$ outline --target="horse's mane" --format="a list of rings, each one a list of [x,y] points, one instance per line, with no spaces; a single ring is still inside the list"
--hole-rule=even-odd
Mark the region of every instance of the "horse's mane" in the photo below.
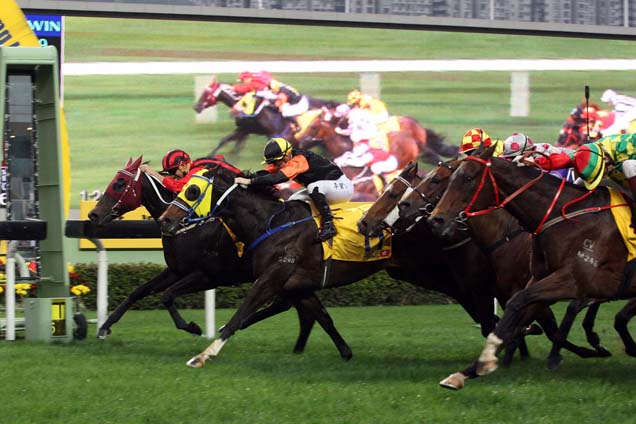
[[[263,186],[258,185],[254,186],[248,186],[249,191],[262,197],[266,200],[272,200],[277,201],[283,199],[282,193],[274,186],[265,185]],[[228,171],[227,168],[220,168],[220,166],[214,174],[223,178],[229,185],[233,184],[232,179],[237,176],[243,176],[247,178],[252,178],[258,175],[260,171],[255,172],[251,171],[243,171],[238,175]]]

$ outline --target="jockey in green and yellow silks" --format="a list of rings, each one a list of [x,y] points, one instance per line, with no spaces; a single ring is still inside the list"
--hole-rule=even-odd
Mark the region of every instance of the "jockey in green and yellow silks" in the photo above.
[[[636,134],[623,134],[604,137],[594,143],[581,146],[571,157],[575,169],[578,175],[583,181],[586,187],[591,190],[598,186],[602,178],[606,176],[618,183],[631,192],[633,199],[636,199]]]

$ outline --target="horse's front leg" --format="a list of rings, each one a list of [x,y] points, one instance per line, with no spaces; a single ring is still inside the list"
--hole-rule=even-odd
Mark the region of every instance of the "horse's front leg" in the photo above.
[[[258,309],[273,299],[280,287],[274,285],[275,281],[271,277],[259,277],[247,294],[243,302],[229,321],[220,331],[220,337],[216,339],[200,354],[192,358],[187,362],[187,366],[194,368],[199,368],[204,366],[207,359],[217,356],[224,345],[227,341],[235,332],[241,328],[242,323],[246,321],[250,315],[254,314]]]
[[[159,293],[179,280],[180,276],[173,272],[168,267],[154,278],[138,287],[109,315],[98,331],[97,337],[102,340],[106,339],[111,332],[110,327],[118,322],[130,307],[138,301],[152,294]]]
[[[174,302],[177,297],[187,294],[200,292],[217,287],[210,283],[207,276],[201,272],[197,271],[189,274],[165,290],[161,300],[164,305],[168,310],[177,329],[183,330],[194,335],[201,335],[202,331],[199,325],[192,321],[187,324],[175,306]]]
[[[221,139],[218,145],[210,152],[208,156],[213,156],[217,154],[219,150],[229,143],[229,142],[244,139],[247,135],[237,129]]]
[[[488,337],[484,348],[478,360],[476,372],[480,375],[485,375],[496,370],[498,361],[497,355],[505,342],[509,342],[517,334],[532,321],[538,312],[558,300],[576,297],[576,287],[570,274],[566,269],[562,269],[536,282],[530,282],[526,288],[513,295],[506,305],[503,316],[492,333]]]

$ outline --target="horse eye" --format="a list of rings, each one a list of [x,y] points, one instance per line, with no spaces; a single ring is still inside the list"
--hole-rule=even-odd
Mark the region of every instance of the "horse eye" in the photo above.
[[[188,201],[193,201],[197,200],[201,193],[201,191],[199,187],[195,185],[189,187],[188,188],[185,193],[185,196]]]
[[[115,192],[120,192],[124,190],[126,186],[126,183],[124,179],[123,178],[119,178],[113,185],[113,188]]]
[[[464,175],[463,180],[464,178],[464,181],[468,183],[472,181],[473,181],[473,177],[469,175]]]
[[[435,177],[431,179],[431,184],[438,184],[440,183],[440,179],[436,177]]]

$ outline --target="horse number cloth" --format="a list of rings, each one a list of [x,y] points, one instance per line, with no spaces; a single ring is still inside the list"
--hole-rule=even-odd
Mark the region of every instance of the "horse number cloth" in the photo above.
[[[332,205],[332,210],[334,217],[334,224],[337,230],[337,234],[332,240],[332,247],[326,242],[322,242],[323,250],[323,259],[343,260],[357,262],[362,262],[386,259],[390,258],[392,253],[391,235],[388,231],[384,231],[382,236],[378,237],[366,237],[358,232],[357,223],[373,203],[371,202],[349,202]],[[320,216],[313,215],[317,226],[320,227]]]
[[[610,209],[614,217],[617,226],[628,251],[628,262],[636,258],[636,232],[630,227],[631,221],[631,212],[629,206],[624,206],[620,207],[614,207]],[[621,193],[619,191],[609,188],[610,196],[610,204],[612,205],[628,203]]]

